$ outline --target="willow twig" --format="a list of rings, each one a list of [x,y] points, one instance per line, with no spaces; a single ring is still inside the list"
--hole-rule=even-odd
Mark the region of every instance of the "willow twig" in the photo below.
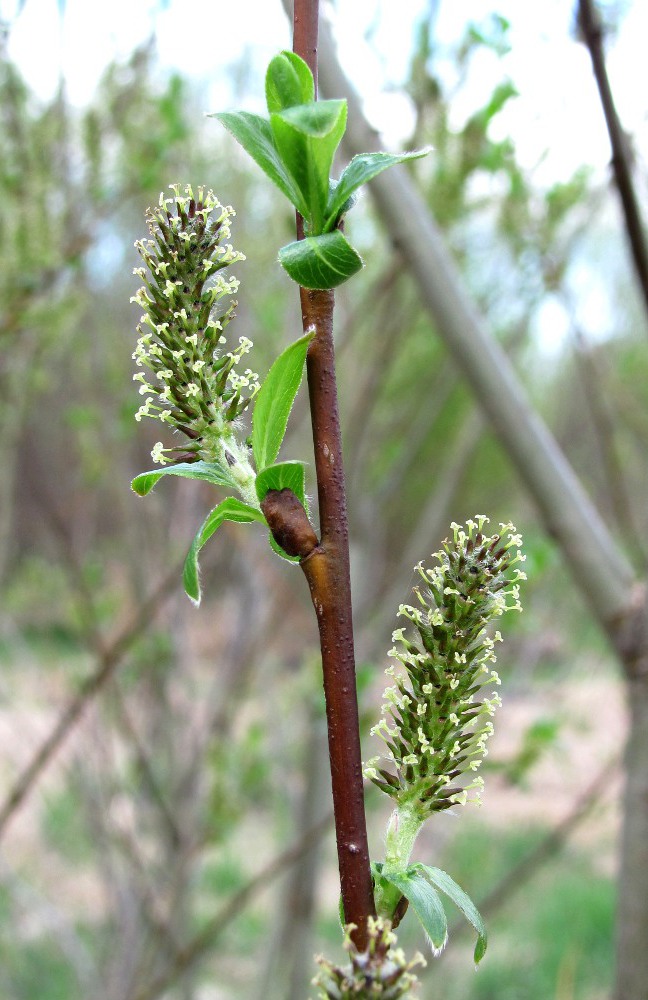
[[[615,105],[606,67],[603,45],[603,31],[600,17],[593,0],[579,0],[578,13],[578,24],[585,44],[589,52],[603,110],[612,149],[612,166],[616,185],[621,203],[627,237],[645,309],[648,313],[648,247],[632,176],[628,139],[621,124]]]
[[[74,728],[91,700],[103,689],[112,677],[133,644],[146,629],[160,604],[176,584],[179,569],[176,565],[158,587],[141,605],[132,621],[110,645],[101,651],[97,668],[82,684],[78,692],[66,706],[49,734],[42,743],[18,778],[0,806],[0,839],[4,834],[9,822],[41,776],[43,772]]]
[[[323,668],[335,821],[342,900],[346,922],[355,924],[354,942],[361,951],[367,946],[367,918],[375,912],[366,827],[355,671],[346,497],[338,407],[333,338],[334,293],[330,290],[320,291],[301,288],[300,293],[304,331],[314,331],[306,362],[313,436],[321,534],[318,543],[302,553],[301,565],[308,582],[318,622]],[[309,64],[316,84],[319,5],[317,0],[296,0],[294,7],[294,50]],[[303,238],[303,224],[297,218],[297,236]]]

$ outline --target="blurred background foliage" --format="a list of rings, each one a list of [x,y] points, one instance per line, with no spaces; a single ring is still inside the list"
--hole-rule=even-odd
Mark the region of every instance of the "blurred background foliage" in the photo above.
[[[197,524],[215,500],[208,485],[167,481],[145,502],[128,491],[131,476],[147,467],[158,431],[133,422],[139,399],[131,380],[136,318],[133,241],[143,233],[143,211],[171,181],[206,183],[237,210],[233,241],[244,253],[236,335],[252,337],[259,372],[300,329],[296,293],[275,261],[277,248],[292,238],[292,216],[214,122],[204,122],[200,93],[179,75],[160,72],[153,42],[108,69],[86,108],[71,107],[63,84],[49,103],[34,97],[4,52],[0,66],[0,449],[0,769],[7,796],[74,698],[83,709],[6,828],[0,860],[0,994],[12,1000],[180,998],[184,1000],[305,1000],[315,952],[339,945],[336,879],[316,632],[302,579],[269,553],[263,532],[226,525],[203,554],[205,599],[199,612],[182,596],[179,566]],[[427,968],[422,994],[469,1000],[603,1000],[611,979],[618,779],[624,730],[621,683],[609,653],[501,450],[421,308],[415,288],[365,197],[349,224],[369,266],[338,294],[339,380],[348,471],[356,623],[364,732],[375,720],[396,610],[414,581],[412,565],[435,549],[451,522],[481,512],[521,527],[529,560],[524,616],[505,621],[500,665],[505,696],[491,753],[484,810],[438,820],[416,850],[421,859],[449,868],[488,912],[492,947],[477,975],[459,926],[446,956]],[[528,390],[638,569],[646,569],[648,374],[645,330],[610,187],[584,167],[547,189],[517,162],[515,136],[494,139],[492,126],[516,90],[505,77],[460,124],[449,125],[453,96],[481,49],[503,53],[509,44],[507,22],[497,15],[468,26],[452,56],[458,82],[451,87],[438,73],[433,18],[420,23],[406,89],[417,115],[408,146],[432,143],[434,155],[411,167],[494,334],[505,344]],[[603,335],[589,332],[578,294],[592,283],[603,287],[610,306]],[[284,453],[286,458],[310,455],[306,400],[299,398]],[[571,323],[559,351],[547,352],[539,334],[557,302]],[[369,792],[370,840],[378,858],[386,807]],[[400,940],[410,949],[424,946],[405,921]],[[249,66],[232,64],[232,80],[248,87]]]

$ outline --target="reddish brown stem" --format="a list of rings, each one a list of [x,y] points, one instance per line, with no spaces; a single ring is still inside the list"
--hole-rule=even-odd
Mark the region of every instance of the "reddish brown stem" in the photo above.
[[[317,332],[307,355],[307,369],[320,515],[320,545],[301,564],[308,581],[319,627],[324,677],[334,809],[342,896],[346,922],[358,926],[353,940],[360,951],[366,947],[366,923],[374,908],[366,829],[356,688],[345,486],[337,398],[333,341],[333,291],[302,291],[301,295],[304,330],[314,326]]]
[[[367,919],[375,914],[366,827],[356,686],[345,485],[338,409],[333,338],[334,295],[332,291],[312,291],[301,288],[303,330],[315,329],[315,335],[307,354],[307,370],[318,492],[320,523],[320,543],[301,563],[309,585],[318,623],[323,667],[333,799],[342,899],[346,922],[357,925],[352,938],[359,951],[367,947]],[[318,0],[294,0],[294,49],[310,66],[317,81]],[[303,234],[298,218],[297,229],[299,239]]]
[[[293,27],[293,49],[308,65],[313,75],[315,87],[315,97],[317,100],[318,80],[317,47],[318,41],[319,7],[319,0],[294,0]]]

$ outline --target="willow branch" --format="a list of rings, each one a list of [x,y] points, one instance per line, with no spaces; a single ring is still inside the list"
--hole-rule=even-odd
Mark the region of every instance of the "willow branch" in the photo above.
[[[612,149],[612,167],[624,217],[626,233],[645,309],[648,313],[648,246],[632,177],[631,158],[627,136],[623,129],[615,105],[606,67],[603,43],[603,31],[600,17],[593,0],[579,0],[578,21],[583,40],[589,52]]]
[[[264,499],[263,510],[275,537],[289,554],[298,555],[310,589],[320,635],[333,800],[342,902],[346,923],[354,924],[353,940],[359,951],[367,948],[367,919],[375,913],[366,826],[356,683],[351,597],[346,496],[338,406],[333,337],[334,296],[332,290],[308,290],[300,289],[303,329],[314,333],[306,359],[319,507],[320,529],[319,542],[304,513],[288,490],[274,491]],[[295,0],[293,18],[295,52],[310,65],[315,81],[317,77],[318,20],[318,0]],[[302,219],[297,218],[297,237],[303,238]]]

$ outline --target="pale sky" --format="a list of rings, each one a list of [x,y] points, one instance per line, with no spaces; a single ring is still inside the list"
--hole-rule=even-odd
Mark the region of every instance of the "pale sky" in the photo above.
[[[536,185],[565,180],[582,164],[592,165],[601,181],[609,176],[610,149],[588,53],[572,36],[573,0],[501,0],[496,5],[477,0],[336,0],[331,9],[342,66],[364,100],[367,114],[383,136],[384,148],[395,148],[410,134],[413,118],[409,100],[397,91],[406,76],[416,24],[428,11],[437,8],[435,36],[441,49],[461,38],[469,21],[479,22],[496,12],[511,21],[511,52],[501,58],[484,49],[473,60],[468,81],[453,101],[451,117],[459,128],[473,109],[482,106],[502,78],[511,77],[519,92],[491,125],[492,138],[513,137],[519,164],[533,170]],[[232,107],[228,67],[249,58],[261,73],[272,55],[291,44],[289,25],[279,0],[56,0],[26,0],[10,32],[9,52],[36,93],[45,99],[53,93],[61,72],[65,75],[70,100],[82,106],[91,94],[105,66],[116,57],[125,57],[155,31],[160,64],[164,68],[175,69],[205,85],[207,112]],[[648,35],[648,2],[627,0],[619,34],[608,46],[607,67],[620,116],[632,138],[642,177],[648,177],[648,100],[645,82],[645,46]],[[539,321],[539,339],[550,353],[559,349],[569,322],[563,309],[548,299]],[[593,284],[587,299],[593,334],[605,337],[609,319]],[[20,4],[19,0],[0,0],[0,18],[11,22]],[[250,90],[246,107],[264,114],[263,94]],[[440,56],[436,68],[450,81],[456,70],[451,59]]]
[[[63,24],[59,12],[59,0],[27,0],[11,31],[9,51],[35,91],[45,97],[53,91],[61,69],[66,75],[70,100],[82,105],[95,86],[104,66],[116,56],[124,56],[156,30],[160,63],[209,83],[209,111],[229,105],[227,65],[249,53],[261,68],[278,49],[290,46],[289,28],[279,0],[110,0],[65,0]],[[543,169],[549,181],[568,174],[584,161],[604,169],[609,159],[609,148],[586,49],[573,41],[570,31],[573,8],[572,0],[544,0],[540,3],[502,0],[494,6],[484,0],[440,0],[436,34],[442,44],[458,38],[469,20],[480,21],[495,11],[510,20],[512,51],[501,60],[485,50],[474,60],[470,80],[455,102],[454,114],[458,124],[485,99],[503,75],[511,76],[520,93],[494,125],[499,133],[514,135],[522,164],[532,166],[546,153]],[[334,14],[342,64],[359,91],[365,96],[367,111],[382,132],[387,146],[396,145],[411,126],[411,112],[406,99],[392,92],[406,74],[414,29],[419,18],[434,5],[428,0],[336,0]],[[643,0],[628,2],[628,12],[608,57],[609,72],[623,124],[633,134],[643,157],[648,159],[648,125],[645,80],[645,41],[648,36],[648,4]],[[10,20],[18,5],[17,0],[0,0],[0,16]]]

